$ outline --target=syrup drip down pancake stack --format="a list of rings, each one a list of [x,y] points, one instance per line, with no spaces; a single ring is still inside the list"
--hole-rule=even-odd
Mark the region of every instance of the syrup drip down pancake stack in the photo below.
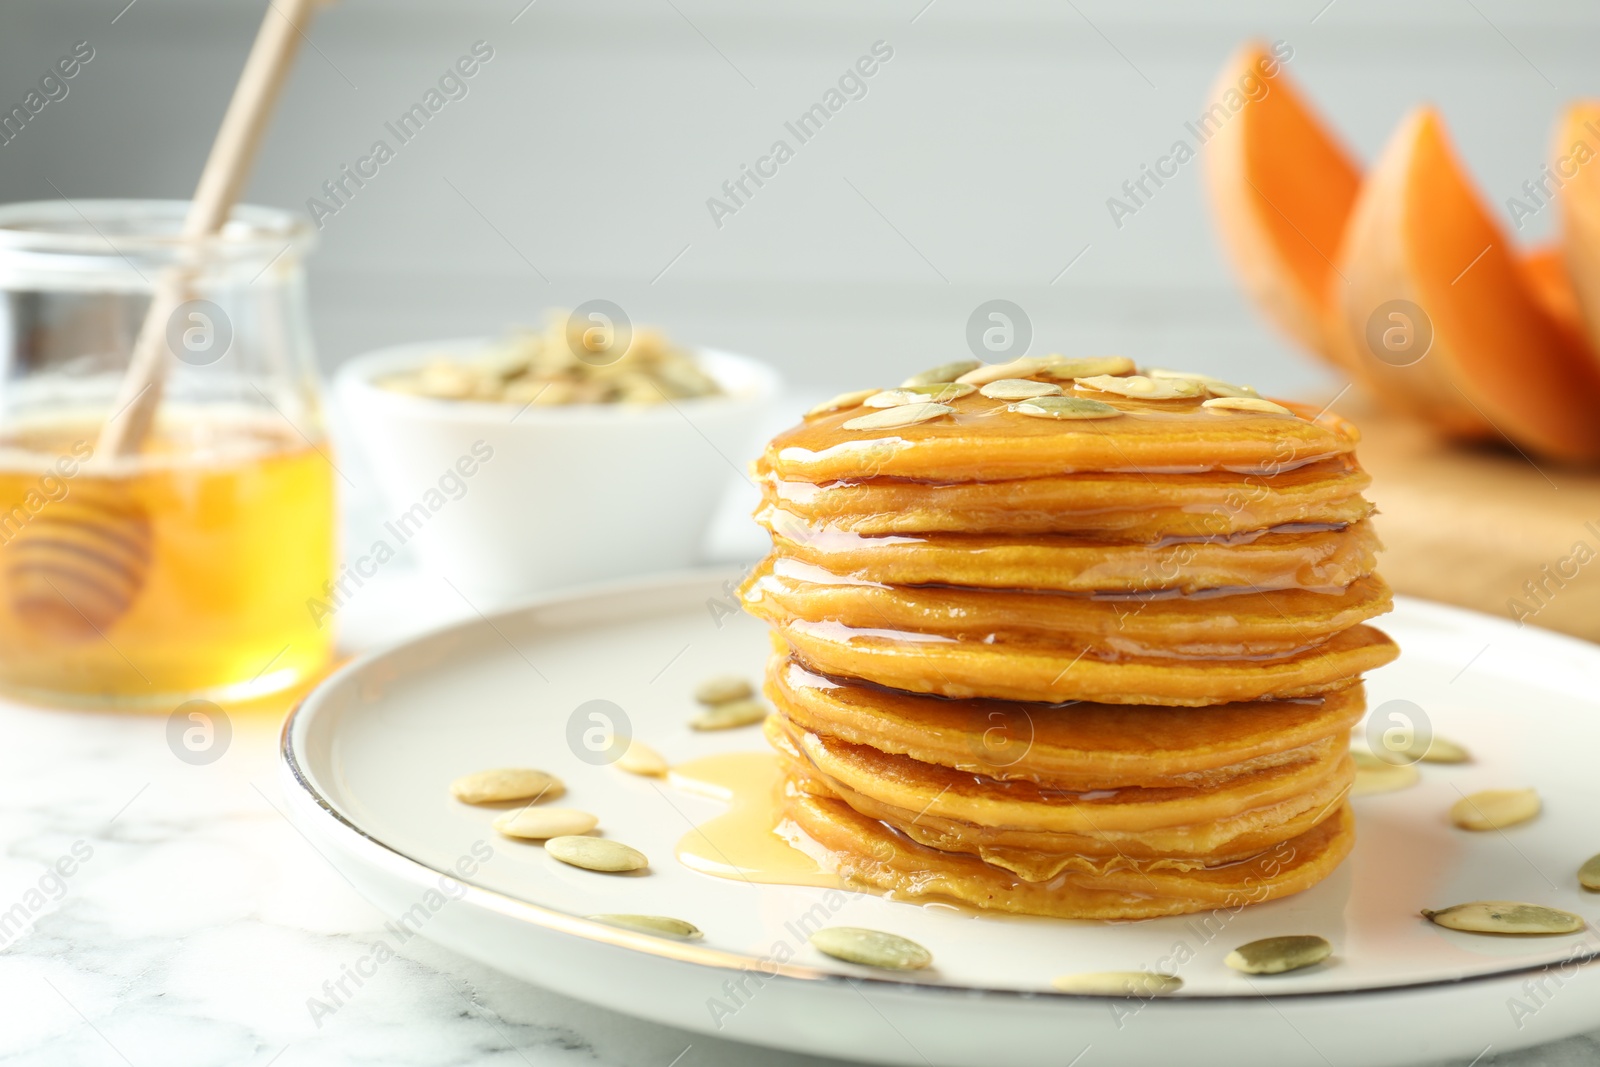
[[[994,365],[955,363],[914,376],[899,388],[842,395],[773,440],[755,467],[774,549],[742,587],[745,608],[772,626],[767,736],[783,763],[780,834],[852,883],[905,898],[934,897],[1001,911],[1074,918],[1138,918],[1237,906],[1302,891],[1327,876],[1352,849],[1350,732],[1365,711],[1361,674],[1395,658],[1394,643],[1365,622],[1391,608],[1391,592],[1374,571],[1377,548],[1353,427],[1332,414],[1261,399],[1251,390],[1197,374],[1136,370],[1128,359],[1047,357]]]

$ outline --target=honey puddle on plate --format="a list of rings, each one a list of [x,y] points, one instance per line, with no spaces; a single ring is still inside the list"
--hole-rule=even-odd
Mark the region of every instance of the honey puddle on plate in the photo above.
[[[724,753],[694,760],[672,767],[669,782],[687,791],[729,803],[729,809],[685,834],[676,845],[676,856],[687,868],[719,877],[756,883],[845,888],[845,882],[779,836],[776,802],[781,776],[777,754],[770,751]]]

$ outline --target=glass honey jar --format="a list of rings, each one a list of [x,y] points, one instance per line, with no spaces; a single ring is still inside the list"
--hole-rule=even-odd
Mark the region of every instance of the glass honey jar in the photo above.
[[[306,222],[280,211],[240,206],[219,235],[180,240],[186,202],[66,200],[0,205],[0,691],[45,703],[170,707],[191,699],[239,701],[293,687],[320,671],[332,653],[333,627],[307,607],[324,594],[335,565],[335,467],[324,431],[301,266],[314,236]],[[136,406],[118,395],[155,291],[180,277],[183,300],[151,324],[164,330],[157,398],[135,402],[154,417],[132,447],[102,448],[104,427]]]

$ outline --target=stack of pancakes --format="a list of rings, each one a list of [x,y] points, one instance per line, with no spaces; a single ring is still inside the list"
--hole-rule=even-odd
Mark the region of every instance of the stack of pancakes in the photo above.
[[[1135,918],[1236,906],[1301,891],[1325,877],[1352,848],[1350,731],[1365,711],[1361,674],[1394,658],[1394,644],[1363,622],[1390,609],[1391,593],[1374,571],[1376,549],[1352,427],[1337,416],[1260,400],[1250,390],[1201,375],[1135,371],[1128,360],[1046,357],[997,366],[954,364],[912,377],[910,388],[837,397],[773,440],[755,467],[774,548],[741,589],[746,608],[772,625],[775,650],[765,686],[775,708],[766,730],[784,765],[781,834],[852,882],[904,897],[948,898],[982,908],[1071,918]]]

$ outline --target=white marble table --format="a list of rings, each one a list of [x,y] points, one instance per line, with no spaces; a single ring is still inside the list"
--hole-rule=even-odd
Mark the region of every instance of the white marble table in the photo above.
[[[370,951],[389,917],[360,897],[285,818],[276,779],[277,715],[234,716],[232,741],[220,760],[200,767],[183,762],[167,747],[167,716],[49,711],[0,702],[0,979],[0,1061],[8,1065],[150,1067],[377,1063],[390,1067],[599,1064],[632,1067],[699,1067],[756,1063],[792,1067],[825,1061],[762,1050],[631,1019],[514,980],[417,937],[409,941],[331,1015],[314,1018],[309,1002]],[[430,596],[428,580],[399,572],[361,600],[361,614],[346,620],[346,633],[361,643],[396,637],[395,619],[440,623],[450,616],[449,600]],[[1600,1061],[1599,1033],[1526,1052],[1482,1059],[1481,1063],[1572,1066]]]

